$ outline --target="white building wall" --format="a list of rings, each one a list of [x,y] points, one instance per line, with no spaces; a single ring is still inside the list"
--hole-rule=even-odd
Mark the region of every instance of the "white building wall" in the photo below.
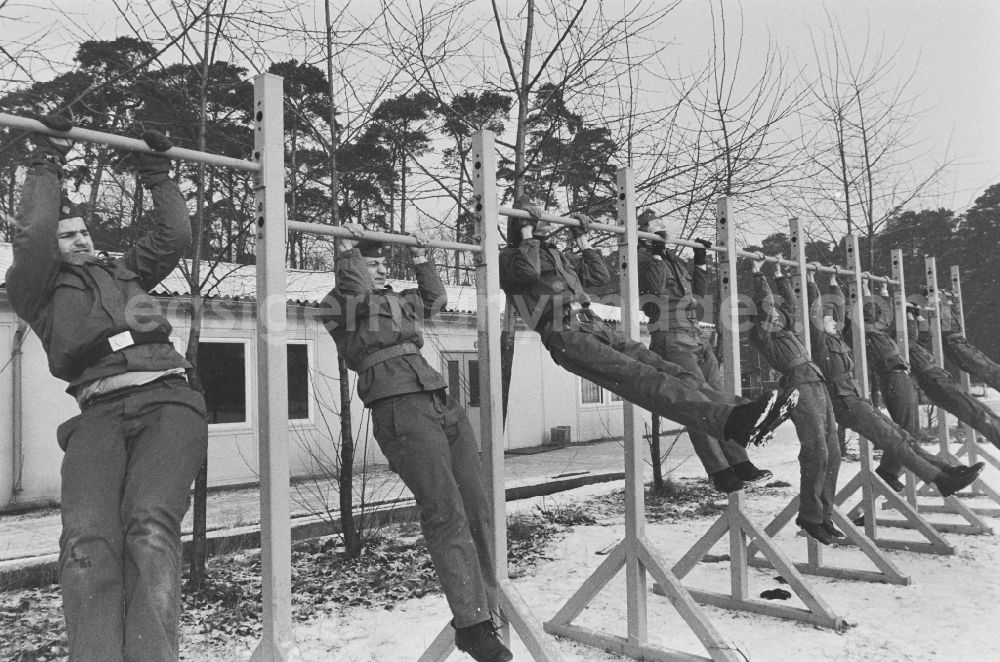
[[[621,403],[612,403],[607,395],[602,405],[580,405],[580,379],[555,365],[534,332],[520,329],[516,345],[505,446],[508,450],[549,443],[551,427],[570,426],[573,443],[622,435]],[[56,442],[56,429],[61,422],[79,413],[75,400],[65,393],[65,383],[51,376],[38,338],[31,332],[24,346],[24,427],[22,491],[13,496],[12,447],[10,416],[12,385],[10,367],[0,374],[0,509],[59,500],[61,452]],[[328,333],[314,317],[314,309],[289,306],[288,341],[307,343],[310,367],[311,407],[309,420],[290,422],[289,460],[292,476],[331,475],[339,464],[340,403],[336,348]],[[209,426],[209,486],[222,486],[257,482],[258,472],[256,418],[256,326],[251,304],[216,300],[207,303],[201,341],[244,343],[246,355],[247,422]],[[423,354],[434,368],[444,370],[442,352],[476,352],[477,332],[473,316],[457,315],[426,327]],[[374,439],[368,412],[356,396],[352,403],[352,430],[356,446],[355,467],[386,463]],[[160,299],[174,328],[172,339],[181,352],[186,347],[190,328],[189,315],[182,299]],[[0,290],[0,366],[10,358],[16,319]],[[355,393],[355,374],[349,372],[350,390]]]

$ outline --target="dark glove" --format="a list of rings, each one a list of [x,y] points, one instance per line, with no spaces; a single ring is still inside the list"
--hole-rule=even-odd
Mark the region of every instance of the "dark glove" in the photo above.
[[[129,152],[127,160],[130,166],[136,170],[146,188],[168,179],[171,163],[170,159],[162,156],[140,152]],[[158,152],[165,152],[174,146],[168,136],[158,130],[145,130],[141,137],[150,148]]]
[[[72,149],[73,141],[68,138],[57,137],[39,133],[33,133],[32,141],[36,147],[36,151],[44,159],[61,165],[65,164],[67,153]],[[48,128],[57,131],[65,132],[73,128],[74,124],[69,118],[55,114],[49,114],[37,117],[38,121]]]
[[[588,232],[593,221],[590,217],[582,213],[574,212],[568,216],[580,222],[580,226],[569,226],[570,232],[574,239],[583,236]]]
[[[694,253],[693,262],[694,266],[699,266],[706,265],[707,261],[707,250],[713,245],[711,241],[701,238],[695,238],[694,242],[702,245],[693,249]]]

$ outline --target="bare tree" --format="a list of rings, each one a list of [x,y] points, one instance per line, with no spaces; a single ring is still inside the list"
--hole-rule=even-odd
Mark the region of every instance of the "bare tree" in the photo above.
[[[812,38],[813,55],[817,69],[811,104],[803,114],[805,126],[802,148],[808,159],[807,172],[809,183],[801,189],[803,210],[818,218],[832,238],[843,232],[858,232],[870,239],[884,227],[886,221],[916,199],[934,183],[949,164],[947,153],[928,168],[918,172],[928,154],[919,152],[919,141],[915,139],[918,97],[909,90],[917,65],[907,71],[899,72],[899,47],[889,50],[884,38],[874,40],[869,30],[861,48],[849,44],[849,38],[827,13],[827,32]]]

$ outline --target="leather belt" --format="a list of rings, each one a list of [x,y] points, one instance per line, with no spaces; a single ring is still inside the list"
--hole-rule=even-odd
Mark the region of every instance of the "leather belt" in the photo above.
[[[402,343],[390,347],[375,351],[367,356],[358,363],[355,371],[360,374],[377,365],[390,359],[405,355],[415,354],[419,354],[419,348],[413,343]]]
[[[129,330],[104,339],[87,349],[78,359],[84,369],[92,366],[107,356],[131,346],[150,344],[167,344],[172,346],[169,336],[161,331],[140,332]]]

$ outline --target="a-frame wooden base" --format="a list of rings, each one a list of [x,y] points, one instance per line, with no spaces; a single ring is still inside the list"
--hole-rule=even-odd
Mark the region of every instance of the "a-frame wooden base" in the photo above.
[[[926,484],[921,485],[919,480],[912,472],[906,471],[906,501],[919,513],[932,513],[957,515],[966,520],[965,524],[959,523],[930,521],[931,526],[941,532],[968,535],[993,535],[992,527],[972,508],[968,506],[956,495],[941,497],[937,490]],[[886,527],[913,528],[909,521],[894,519],[878,519],[879,523]],[[943,499],[943,503],[935,504],[924,504],[919,501],[920,497]],[[947,454],[946,459],[959,462],[958,458]],[[970,487],[974,488],[982,480],[978,479]],[[986,489],[993,489],[986,485]]]
[[[728,533],[730,546],[731,588],[729,594],[693,589],[689,592],[697,601],[723,608],[750,612],[780,618],[796,620],[836,630],[844,628],[844,622],[809,585],[796,565],[776,546],[770,536],[751,519],[744,509],[742,492],[729,494],[729,508],[704,535],[673,567],[673,573],[682,579],[702,560],[707,552]],[[784,577],[791,589],[805,605],[805,609],[763,601],[750,597],[747,572],[750,545],[755,551],[761,553],[766,561]]]
[[[745,659],[713,626],[690,593],[656,553],[645,537],[625,538],[613,548],[604,561],[544,627],[546,632],[636,659],[663,662],[691,662],[710,659],[715,662],[737,662]],[[710,657],[705,658],[682,651],[651,646],[646,640],[645,577],[642,571],[648,572],[704,646]],[[628,601],[628,637],[623,637],[575,625],[571,623],[622,568],[626,568],[628,576],[627,589],[630,594]]]
[[[905,498],[891,489],[874,471],[865,471],[863,467],[841,490],[835,498],[835,505],[840,506],[862,488],[864,481],[863,474],[869,474],[870,496],[863,495],[862,501],[849,512],[847,516],[851,520],[863,515],[865,536],[881,548],[947,556],[955,554],[955,549],[931,524],[927,522]],[[914,530],[918,531],[926,541],[886,538],[878,535],[878,525],[885,525],[888,520],[878,518],[875,509],[875,500],[879,497],[883,497],[890,508],[899,512]]]
[[[504,640],[508,642],[511,628],[515,632],[535,660],[561,660],[561,656],[530,614],[530,609],[509,580],[504,580],[499,583],[498,592],[501,614],[510,626],[505,625],[501,631]],[[417,662],[444,662],[455,651],[454,638],[455,631],[451,624],[447,624],[419,658]]]
[[[901,585],[909,585],[911,581],[910,577],[899,570],[874,542],[865,536],[864,531],[855,525],[840,509],[835,507],[832,513],[832,522],[845,533],[845,538],[840,544],[853,544],[876,566],[877,570],[868,570],[848,567],[832,566],[825,563],[823,556],[823,546],[815,540],[806,535],[808,561],[795,563],[796,568],[804,574],[844,579]],[[799,508],[800,497],[796,496],[765,528],[765,533],[773,537],[793,520]],[[752,542],[748,550],[749,557],[748,562],[750,566],[772,568],[773,564],[757,555],[758,549]]]

